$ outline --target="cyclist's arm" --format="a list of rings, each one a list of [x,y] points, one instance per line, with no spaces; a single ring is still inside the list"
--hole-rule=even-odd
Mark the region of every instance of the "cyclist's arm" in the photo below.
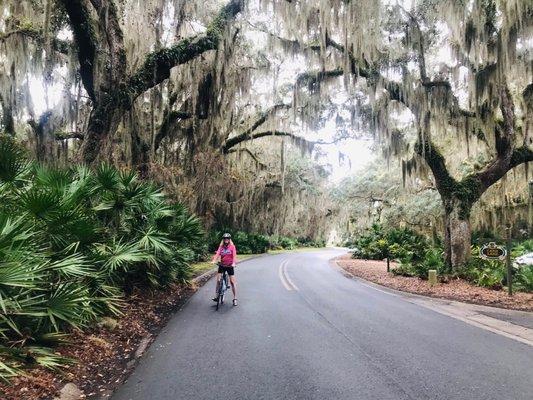
[[[221,246],[220,245],[216,252],[212,260],[212,262],[213,264],[217,262],[217,258],[219,261],[220,259]]]

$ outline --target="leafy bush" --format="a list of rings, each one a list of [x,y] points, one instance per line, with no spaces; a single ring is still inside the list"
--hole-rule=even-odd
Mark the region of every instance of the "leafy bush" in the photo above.
[[[267,252],[270,246],[270,240],[268,236],[257,234],[252,234],[248,236],[253,250],[253,253],[257,254],[258,253],[263,253]]]
[[[325,247],[326,245],[326,241],[322,239],[320,239],[314,240],[308,237],[300,237],[297,239],[297,243],[299,247],[314,247],[318,248]]]
[[[162,287],[174,281],[185,281],[189,275],[188,262],[194,257],[194,249],[201,241],[203,233],[200,221],[179,204],[173,204],[152,182],[140,180],[135,172],[118,170],[110,165],[102,165],[93,171],[83,166],[66,169],[46,167],[29,161],[24,154],[10,139],[0,137],[0,263],[0,337],[7,346],[0,346],[0,378],[11,376],[25,364],[17,355],[27,351],[36,355],[28,358],[49,366],[54,354],[37,345],[60,339],[69,328],[84,328],[105,314],[120,314],[121,299],[136,288],[147,287]],[[57,364],[65,361],[56,357]]]
[[[490,241],[498,242],[502,242],[502,238],[493,232],[489,230],[476,230],[472,232],[471,238],[472,244],[477,245],[475,246],[480,246]]]
[[[429,270],[436,270],[438,275],[442,275],[446,273],[446,269],[442,252],[442,249],[436,248],[431,248],[426,250],[423,258],[417,262],[412,264],[414,265],[412,267],[414,275],[422,279],[428,279]]]
[[[479,250],[477,246],[473,246],[472,257],[466,265],[465,265],[455,273],[459,277],[469,281],[479,286],[490,288],[496,290],[500,290],[506,282],[505,267],[501,262],[489,260],[485,260],[479,257]]]
[[[533,252],[533,239],[529,239],[519,243],[513,247],[511,253],[513,257],[518,257],[523,255],[529,253]]]
[[[227,232],[232,234],[232,239],[237,249],[237,254],[258,254],[267,252],[270,246],[270,240],[268,236],[257,234],[249,233],[242,231],[233,232],[229,229],[222,231],[212,231],[209,236],[209,252],[214,253],[220,244],[223,233]]]
[[[300,238],[296,239],[283,236],[269,236],[241,231],[234,232],[232,229],[211,231],[208,237],[208,243],[207,247],[210,253],[214,253],[218,247],[223,233],[228,232],[232,235],[232,239],[237,249],[237,254],[259,254],[264,253],[271,249],[276,250],[291,250],[300,247],[325,247],[325,240],[313,240],[309,238]]]
[[[386,258],[388,253],[388,249],[390,245],[386,239],[386,234],[382,226],[377,224],[373,224],[369,231],[353,241],[353,246],[355,249],[353,253],[353,258],[357,258],[379,260]]]
[[[442,253],[442,249],[438,248],[430,248],[426,250],[422,259],[415,262],[408,258],[402,259],[399,266],[391,270],[394,274],[403,276],[418,277],[422,279],[428,279],[429,270],[436,270],[438,275],[442,275],[446,273],[446,269]]]
[[[382,260],[388,256],[402,260],[408,260],[416,263],[422,259],[428,247],[427,241],[421,236],[412,230],[405,228],[394,228],[386,231],[381,225],[374,224],[368,233],[360,236],[354,243],[355,249],[353,256],[355,258]]]
[[[520,270],[516,271],[514,278],[517,289],[528,292],[533,292],[533,265],[529,265],[521,268]]]
[[[297,247],[298,243],[296,239],[291,238],[282,236],[281,235],[278,239],[278,244],[281,248],[289,250],[291,250]]]

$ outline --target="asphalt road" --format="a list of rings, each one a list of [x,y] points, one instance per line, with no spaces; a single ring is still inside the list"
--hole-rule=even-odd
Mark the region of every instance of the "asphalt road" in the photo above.
[[[113,396],[112,400],[243,399],[377,399],[381,400],[392,399],[510,399],[533,399],[533,347],[467,324],[349,279],[328,265],[328,259],[343,252],[336,250],[326,250],[317,252],[283,254],[263,257],[248,261],[235,269],[239,286],[239,307],[232,307],[230,300],[217,313],[210,299],[214,291],[212,280],[199,290],[170,322],[149,349],[130,378]]]

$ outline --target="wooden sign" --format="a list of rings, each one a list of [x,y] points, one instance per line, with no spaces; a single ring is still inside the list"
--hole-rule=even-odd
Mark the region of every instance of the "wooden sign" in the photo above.
[[[504,246],[499,246],[494,242],[490,242],[490,243],[483,245],[480,250],[480,257],[484,259],[491,260],[504,260],[507,254],[507,251]]]

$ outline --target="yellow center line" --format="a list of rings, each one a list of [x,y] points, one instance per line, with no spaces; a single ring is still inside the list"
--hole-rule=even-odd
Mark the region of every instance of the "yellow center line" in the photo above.
[[[285,277],[287,280],[290,286],[292,286],[293,289],[298,291],[299,290],[298,288],[291,279],[289,273],[288,275],[287,266],[288,260],[284,265],[284,273]]]
[[[286,260],[280,264],[279,267],[278,271],[278,275],[284,287],[289,291],[295,290],[299,290],[298,288],[293,282],[290,278],[287,272],[287,264],[289,260]]]
[[[281,282],[285,288],[286,290],[291,291],[293,290],[289,283],[285,277],[283,270],[286,260],[279,265],[278,274],[279,277]]]

